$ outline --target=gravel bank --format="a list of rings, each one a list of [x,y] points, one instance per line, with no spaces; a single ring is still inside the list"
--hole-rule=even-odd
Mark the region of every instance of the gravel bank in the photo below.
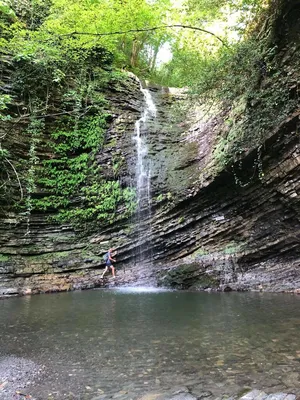
[[[25,399],[25,395],[30,395],[26,389],[31,384],[43,373],[44,368],[27,359],[12,356],[6,357],[0,357],[0,400]],[[32,400],[33,400],[33,397],[28,397]]]

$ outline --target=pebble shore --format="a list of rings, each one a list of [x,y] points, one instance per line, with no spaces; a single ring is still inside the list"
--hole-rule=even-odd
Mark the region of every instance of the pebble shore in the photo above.
[[[23,399],[27,396],[32,400],[34,397],[29,397],[30,395],[26,389],[31,385],[43,374],[44,368],[27,359],[13,356],[6,357],[0,357],[0,400],[12,400]]]

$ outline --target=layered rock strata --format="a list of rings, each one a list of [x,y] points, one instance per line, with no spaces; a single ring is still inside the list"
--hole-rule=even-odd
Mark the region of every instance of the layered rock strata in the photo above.
[[[295,3],[285,13],[284,26],[289,25],[290,35],[280,35],[283,24],[277,26],[278,47],[277,62],[284,76],[290,76],[289,96],[297,103],[293,110],[266,134],[261,142],[242,149],[236,158],[220,166],[215,152],[220,136],[229,135],[225,122],[230,112],[225,108],[204,121],[198,112],[186,114],[185,96],[180,92],[152,85],[148,86],[157,108],[157,118],[150,123],[147,130],[147,140],[152,166],[151,192],[152,196],[151,221],[144,220],[137,227],[134,218],[122,218],[122,209],[116,224],[102,223],[74,228],[71,224],[58,224],[49,221],[49,213],[33,212],[26,221],[18,211],[9,208],[9,199],[2,200],[0,220],[0,295],[10,295],[87,288],[109,284],[109,279],[100,280],[104,265],[102,255],[111,246],[118,247],[117,284],[157,284],[175,288],[201,290],[260,290],[298,292],[300,287],[299,248],[300,233],[299,172],[300,159],[299,142],[299,104],[297,95],[298,73],[295,49],[299,48],[300,38],[294,14],[298,9]],[[109,102],[110,124],[106,132],[105,144],[96,157],[103,174],[109,180],[114,176],[113,157],[124,160],[117,176],[123,186],[134,186],[136,150],[132,139],[135,121],[140,118],[143,107],[143,98],[138,80],[130,74],[127,79],[107,89],[105,95]],[[12,162],[21,158],[25,164],[28,159],[29,144],[24,132],[25,126],[21,123],[16,125],[4,139],[3,144],[13,155]],[[11,199],[19,196],[18,181],[11,179],[10,187]],[[37,150],[40,160],[50,156],[47,146],[40,146]],[[275,76],[271,76],[258,91],[278,84]],[[136,263],[135,255],[139,247],[145,260],[141,265]],[[248,104],[252,115],[259,111],[259,105]],[[46,135],[40,144],[48,140]]]
[[[29,293],[88,288],[105,284],[100,278],[103,266],[102,254],[112,242],[118,247],[118,260],[120,264],[119,284],[135,282],[141,283],[158,280],[159,284],[179,288],[216,289],[292,291],[300,287],[299,262],[299,166],[300,160],[298,131],[299,117],[297,113],[288,119],[266,140],[261,157],[264,174],[261,178],[252,174],[257,152],[255,148],[242,160],[232,166],[232,170],[209,175],[203,178],[201,160],[197,155],[198,146],[204,141],[213,143],[212,130],[202,130],[192,143],[183,140],[184,129],[178,123],[174,130],[168,120],[168,133],[163,128],[167,106],[171,107],[173,101],[160,90],[153,91],[159,111],[155,127],[150,127],[149,146],[155,163],[153,183],[152,230],[143,234],[145,265],[134,265],[134,256],[137,245],[137,231],[130,221],[122,221],[116,226],[107,226],[85,236],[70,226],[50,224],[44,214],[32,215],[30,219],[30,233],[26,235],[27,229],[25,222],[18,223],[16,215],[3,216],[1,240],[1,285],[3,294]],[[128,111],[128,105],[123,101],[125,109],[117,114],[108,132],[108,140],[117,138],[117,151],[122,151],[127,158],[127,165],[123,179],[133,183],[134,149],[131,140],[134,121],[140,110]],[[112,149],[108,147],[99,158],[108,167]],[[236,183],[236,175],[249,184],[243,187]],[[147,255],[153,254],[152,269],[147,261]],[[137,87],[135,97],[141,102]],[[164,180],[160,175],[172,177]]]

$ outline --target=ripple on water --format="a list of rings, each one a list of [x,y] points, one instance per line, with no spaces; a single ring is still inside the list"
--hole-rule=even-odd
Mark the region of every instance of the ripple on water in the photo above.
[[[194,393],[212,393],[211,398],[236,395],[246,388],[258,388],[268,393],[282,391],[300,395],[300,375],[299,371],[300,353],[300,297],[278,294],[246,293],[215,293],[179,292],[148,286],[126,287],[10,299],[2,303],[0,309],[1,340],[0,355],[9,356],[14,355],[31,360],[38,365],[45,365],[46,372],[42,381],[28,388],[28,393],[39,399],[62,400],[66,399],[89,400],[100,397],[137,400],[150,390],[161,393],[175,385],[192,388]]]
[[[170,289],[154,287],[142,286],[122,286],[124,287],[119,287],[111,289],[110,290],[114,291],[117,293],[127,293],[131,294],[140,293],[152,293],[167,292],[171,292],[172,290]]]

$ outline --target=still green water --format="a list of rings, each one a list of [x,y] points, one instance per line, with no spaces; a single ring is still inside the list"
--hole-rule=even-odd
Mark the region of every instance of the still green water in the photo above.
[[[148,392],[159,391],[181,385],[212,392],[215,397],[222,394],[235,395],[247,387],[263,389],[269,392],[282,391],[300,393],[300,297],[281,294],[239,293],[199,293],[125,289],[121,290],[99,290],[36,296],[11,299],[1,302],[0,312],[1,334],[0,355],[13,355],[27,358],[46,366],[46,372],[43,379],[30,389],[30,393],[40,399],[92,399],[101,393],[109,397],[121,391],[123,397],[135,399]]]

